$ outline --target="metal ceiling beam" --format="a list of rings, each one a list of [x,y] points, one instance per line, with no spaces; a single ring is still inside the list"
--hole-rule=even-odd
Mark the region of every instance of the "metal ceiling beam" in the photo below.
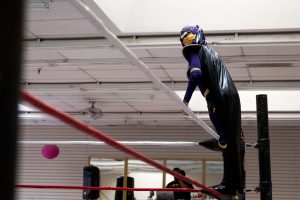
[[[105,58],[101,59],[56,59],[34,60],[24,60],[24,67],[50,67],[63,66],[78,67],[76,66],[85,67],[81,65],[95,65],[99,64],[104,65],[133,65],[129,58]],[[298,55],[285,55],[277,56],[279,55],[257,56],[258,55],[252,56],[222,56],[224,63],[228,63],[257,64],[267,64],[282,63],[284,64],[289,63],[293,63],[297,65],[300,61],[300,54]],[[186,64],[186,61],[181,57],[149,57],[147,58],[140,58],[140,60],[146,64],[152,65],[159,64]]]
[[[153,83],[150,81],[148,82],[130,82],[114,83],[104,82],[74,83],[26,83],[26,82],[22,84],[24,89],[31,91],[50,91],[54,92],[77,91],[87,91],[91,90],[96,92],[100,90],[104,92],[108,90],[112,92],[126,90],[124,91],[130,92],[130,90],[134,91],[141,90],[145,91],[148,90],[153,90],[155,87]],[[236,87],[240,90],[282,90],[280,89],[287,90],[299,90],[299,81],[235,81]],[[163,81],[164,84],[173,90],[186,90],[186,81],[181,81],[183,82],[178,81],[174,82],[168,81]]]
[[[273,45],[300,45],[300,32],[294,33],[286,33],[266,33],[238,34],[240,33],[226,34],[212,35],[206,34],[207,43],[215,46],[237,46],[241,45],[244,46]],[[81,48],[112,48],[112,46],[107,39],[102,37],[96,38],[90,38],[50,39],[45,39],[23,40],[24,44],[25,50],[52,50],[54,49],[63,50]],[[133,49],[137,48],[154,47],[167,47],[169,46],[181,48],[178,38],[178,34],[166,36],[162,35],[138,36],[135,35],[119,37],[120,40],[127,46]]]

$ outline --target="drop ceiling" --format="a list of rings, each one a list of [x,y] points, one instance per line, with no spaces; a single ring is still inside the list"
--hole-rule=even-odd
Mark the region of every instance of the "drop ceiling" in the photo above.
[[[170,125],[174,124],[184,126],[195,125],[194,121],[184,116],[182,110],[174,100],[156,86],[142,70],[132,63],[132,60],[125,56],[119,48],[104,37],[103,31],[97,29],[90,19],[86,17],[67,0],[37,1],[28,1],[25,20],[24,33],[23,66],[21,83],[24,90],[28,91],[37,96],[46,102],[69,114],[90,124],[107,125],[139,124],[146,125]],[[207,41],[222,57],[232,77],[240,91],[300,91],[300,30],[278,29],[272,31],[207,31]],[[143,62],[156,77],[172,91],[185,90],[187,83],[185,73],[187,65],[181,54],[181,47],[178,40],[178,33],[169,29],[167,32],[154,31],[136,32],[132,31],[122,32],[122,28],[113,22],[114,16],[107,15],[101,7],[90,8],[120,40],[124,44]],[[31,107],[30,111],[20,111],[20,120],[26,124],[56,124],[60,122],[25,102],[20,102],[24,105]],[[278,110],[270,112],[270,120],[285,123],[293,123],[300,120],[300,110]],[[243,110],[243,119],[246,123],[255,120],[255,110]],[[95,102],[94,107],[101,109],[101,118],[94,119],[87,109],[92,106],[91,102]],[[206,108],[196,111],[197,116],[209,123]],[[270,104],[277,99],[269,99]],[[95,4],[84,2],[90,6]],[[247,100],[241,104],[248,104]],[[286,99],[287,104],[291,99]]]

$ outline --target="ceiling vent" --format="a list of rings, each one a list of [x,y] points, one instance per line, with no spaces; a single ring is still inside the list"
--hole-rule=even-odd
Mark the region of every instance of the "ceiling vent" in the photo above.
[[[25,4],[25,8],[34,9],[49,9],[50,7],[50,0],[27,0]]]

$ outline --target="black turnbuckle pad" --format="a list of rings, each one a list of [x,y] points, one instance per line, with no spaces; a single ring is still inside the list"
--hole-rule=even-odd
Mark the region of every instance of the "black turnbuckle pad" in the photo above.
[[[199,145],[204,147],[210,150],[215,151],[221,151],[223,150],[219,147],[218,143],[218,139],[217,141],[214,137],[213,139],[210,139],[202,141],[199,142]]]

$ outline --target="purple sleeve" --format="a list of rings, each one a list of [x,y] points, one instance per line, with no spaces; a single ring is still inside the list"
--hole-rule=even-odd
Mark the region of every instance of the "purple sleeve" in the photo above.
[[[190,53],[188,63],[189,61],[189,67],[192,68],[201,68],[201,64],[199,54],[198,56],[197,52],[191,51]]]

